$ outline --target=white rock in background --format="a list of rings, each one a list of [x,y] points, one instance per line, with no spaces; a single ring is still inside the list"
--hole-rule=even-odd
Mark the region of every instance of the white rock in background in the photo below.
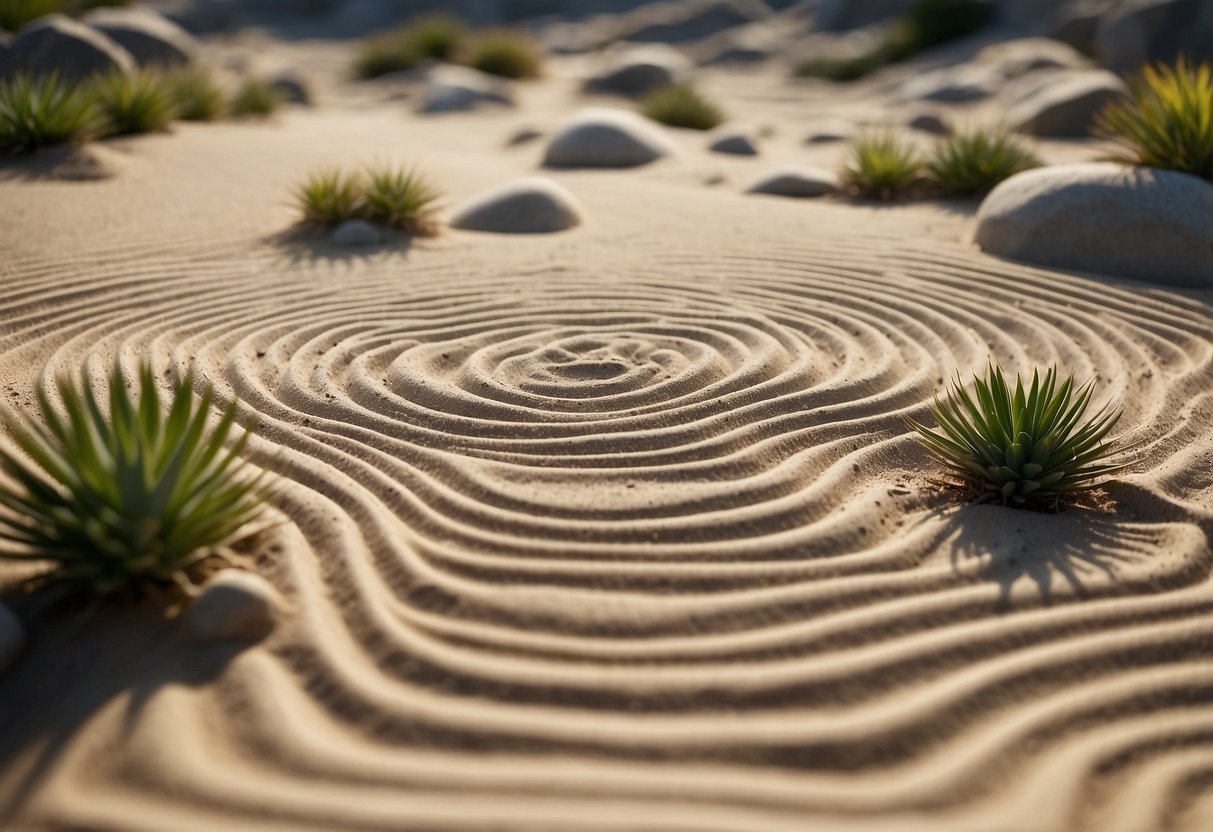
[[[382,232],[379,227],[365,220],[357,219],[351,219],[340,224],[330,235],[329,240],[334,245],[342,247],[366,247],[379,245],[383,238]]]
[[[903,101],[918,100],[951,103],[966,103],[987,98],[994,94],[1003,80],[1001,73],[994,68],[969,64],[956,66],[912,76],[900,87],[898,94]]]
[[[486,104],[513,106],[514,100],[510,83],[499,78],[465,67],[441,65],[429,72],[422,96],[421,111],[428,113],[455,112],[472,110]]]
[[[677,152],[677,147],[658,124],[635,113],[603,108],[590,108],[578,114],[550,140],[545,152],[544,164],[551,167],[590,167],[623,168],[639,166]]]
[[[286,606],[278,591],[263,578],[255,574],[235,569],[228,569],[220,572],[209,581],[183,614],[183,624],[189,639],[203,643],[229,641],[257,641],[269,635],[275,627]]]
[[[611,93],[628,96],[642,96],[651,91],[679,83],[685,79],[692,69],[692,62],[675,48],[664,44],[654,44],[615,50],[608,53],[605,65],[584,83],[588,92]]]
[[[584,213],[579,203],[567,189],[552,180],[542,177],[525,177],[490,190],[470,199],[455,209],[450,226],[457,229],[502,233],[549,233],[562,231],[577,226],[583,221]]]
[[[1007,121],[1015,130],[1033,135],[1047,137],[1079,138],[1089,135],[1097,113],[1109,103],[1127,97],[1127,87],[1117,76],[1102,70],[1079,72],[1048,73],[1039,83],[1037,89],[1008,112]]]
[[[141,66],[155,66],[176,67],[190,62],[198,52],[198,45],[194,37],[179,26],[151,9],[143,7],[102,7],[91,11],[82,19],[85,23],[102,32],[128,51]]]
[[[16,660],[24,647],[25,639],[25,633],[23,625],[17,617],[7,606],[0,604],[0,675],[6,672]]]
[[[65,80],[80,81],[93,75],[115,72],[132,73],[136,67],[136,62],[129,52],[104,34],[91,27],[60,14],[52,14],[23,27],[13,42],[6,55],[5,71],[39,74],[55,72]]]
[[[1091,163],[1040,168],[1019,174],[998,185],[981,204],[976,220],[975,243],[990,253],[1035,264],[1112,275],[1172,286],[1213,288],[1213,184],[1187,174],[1106,163]]]
[[[982,49],[974,58],[974,64],[991,67],[1007,79],[1014,79],[1042,69],[1083,69],[1090,66],[1089,60],[1067,43],[1049,38],[1031,37],[998,42]]]
[[[758,179],[747,188],[746,193],[772,195],[799,198],[810,198],[823,196],[835,193],[839,188],[838,178],[833,172],[819,168],[791,166],[774,170]]]

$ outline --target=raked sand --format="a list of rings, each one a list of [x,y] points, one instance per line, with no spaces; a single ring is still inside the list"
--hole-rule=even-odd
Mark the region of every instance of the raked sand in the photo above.
[[[1213,828],[1213,334],[1209,296],[1001,262],[968,245],[972,207],[932,204],[889,207],[745,196],[741,188],[782,160],[835,165],[839,147],[802,148],[805,103],[770,77],[718,76],[716,89],[749,117],[767,113],[776,130],[760,159],[709,157],[698,134],[678,134],[684,154],[635,171],[548,172],[584,204],[589,222],[562,235],[511,237],[462,232],[363,253],[289,239],[291,186],[317,165],[416,161],[455,201],[535,170],[543,142],[504,148],[519,125],[549,129],[578,102],[555,80],[525,93],[521,110],[418,119],[399,103],[287,113],[268,125],[181,126],[174,133],[95,146],[113,179],[71,183],[0,169],[0,375],[6,400],[29,405],[38,373],[150,359],[169,378],[192,366],[258,426],[250,457],[276,470],[275,529],[255,554],[293,612],[269,642],[247,650],[185,645],[173,627],[141,613],[34,618],[26,655],[0,683],[0,827],[17,830],[489,830],[1003,832],[1202,830]],[[1057,362],[1122,402],[1137,461],[1097,505],[1053,515],[962,505],[934,484],[939,470],[904,428],[952,377],[982,369],[991,354],[1012,370]],[[1054,156],[1095,154],[1060,145]]]

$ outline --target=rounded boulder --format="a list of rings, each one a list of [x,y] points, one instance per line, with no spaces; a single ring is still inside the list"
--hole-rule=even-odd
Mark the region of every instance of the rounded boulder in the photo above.
[[[549,233],[563,231],[581,224],[584,215],[581,206],[569,191],[557,183],[542,177],[526,177],[495,188],[474,197],[456,208],[450,223],[451,228],[485,232],[519,234]]]
[[[640,166],[675,153],[677,148],[659,125],[637,114],[619,110],[594,108],[584,111],[553,136],[546,148],[543,164],[550,167],[579,167],[624,168]]]
[[[1016,175],[997,186],[982,203],[977,216],[974,240],[986,252],[1038,265],[1096,273],[1179,287],[1213,287],[1213,185],[1197,177],[1172,171],[1128,167],[1112,163],[1091,163],[1040,168]]]

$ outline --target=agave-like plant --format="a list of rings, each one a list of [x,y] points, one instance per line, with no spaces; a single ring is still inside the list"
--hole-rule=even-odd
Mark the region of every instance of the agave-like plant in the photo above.
[[[543,74],[544,56],[539,46],[528,36],[520,32],[502,29],[481,33],[470,46],[466,60],[468,65],[484,73],[515,79],[535,78]]]
[[[1197,65],[1181,57],[1174,68],[1163,64],[1145,68],[1140,78],[1131,84],[1131,100],[1110,103],[1097,117],[1096,127],[1101,134],[1119,143],[1128,152],[1118,160],[1134,164],[1185,172],[1213,181],[1213,70],[1208,63]]]
[[[0,151],[19,153],[33,152],[44,146],[81,141],[95,134],[101,126],[100,114],[92,99],[80,88],[65,82],[54,73],[37,77],[19,74],[0,82]]]
[[[1059,385],[1057,367],[1048,369],[1042,377],[1035,370],[1028,389],[1017,374],[1013,391],[999,368],[991,361],[984,379],[975,375],[972,393],[964,388],[958,377],[944,399],[937,398],[931,410],[940,428],[935,431],[910,418],[906,424],[916,432],[925,446],[941,458],[950,471],[979,495],[980,501],[999,501],[1005,504],[1040,507],[1056,506],[1063,497],[1097,486],[1100,477],[1123,470],[1130,463],[1114,464],[1106,461],[1109,455],[1120,450],[1116,441],[1104,441],[1121,416],[1121,411],[1107,404],[1091,417],[1085,417],[1093,392],[1093,380],[1076,388],[1072,375]]]
[[[437,233],[437,224],[434,218],[434,207],[441,194],[416,171],[391,167],[367,170],[363,195],[363,215],[368,219],[421,236],[430,236]]]
[[[359,178],[346,175],[336,168],[312,173],[296,191],[296,200],[304,222],[324,226],[331,226],[362,215],[364,206],[363,202],[364,184]]]
[[[700,130],[710,130],[725,121],[725,115],[722,109],[690,85],[676,84],[655,90],[647,95],[642,102],[642,111],[645,116],[668,126]]]
[[[861,136],[852,145],[850,156],[839,176],[843,183],[851,192],[860,196],[885,200],[891,200],[906,193],[917,183],[921,175],[922,161],[916,149],[891,133],[878,133]]]
[[[242,82],[229,103],[229,111],[235,116],[265,116],[273,114],[282,103],[282,94],[266,80],[256,77],[248,77]]]
[[[1039,157],[1010,134],[996,129],[975,129],[959,132],[940,141],[926,164],[927,172],[948,193],[959,196],[977,196],[985,193],[1009,177],[1042,164]]]
[[[166,411],[150,366],[144,363],[137,376],[138,396],[129,389],[117,365],[108,378],[108,408],[104,407],[87,375],[83,383],[61,376],[56,385],[63,412],[54,407],[45,384],[37,388],[42,422],[11,412],[3,417],[16,443],[33,464],[0,447],[0,465],[12,481],[0,483],[0,538],[10,544],[0,557],[53,563],[41,580],[98,595],[163,591],[192,593],[199,570],[209,557],[232,557],[228,548],[262,511],[262,474],[250,474],[240,456],[250,436],[246,431],[228,446],[236,421],[235,405],[228,407],[213,430],[208,428],[212,396],[209,387],[199,400],[193,395],[191,374],[175,385]]]
[[[144,133],[164,128],[172,120],[174,113],[173,95],[167,77],[159,71],[144,69],[130,75],[119,72],[114,72],[98,79],[91,85],[92,96],[106,123],[106,131],[112,135],[122,135]]]
[[[226,113],[227,103],[225,92],[209,71],[196,65],[191,64],[174,71],[168,77],[169,92],[173,102],[176,118],[187,121],[215,121]]]

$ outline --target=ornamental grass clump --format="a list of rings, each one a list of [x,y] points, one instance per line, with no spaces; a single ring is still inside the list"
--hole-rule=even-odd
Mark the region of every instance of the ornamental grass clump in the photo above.
[[[252,473],[240,458],[250,435],[244,431],[228,446],[236,425],[236,405],[228,406],[215,426],[210,425],[212,395],[208,387],[199,400],[193,395],[191,374],[172,386],[166,410],[153,372],[146,363],[139,371],[134,390],[128,388],[119,366],[110,371],[107,408],[90,381],[60,378],[56,386],[62,408],[55,407],[45,385],[39,386],[40,421],[11,413],[3,417],[14,440],[30,461],[0,448],[0,465],[10,479],[0,483],[0,539],[11,545],[0,553],[0,558],[51,563],[37,581],[101,596],[166,592],[192,594],[202,571],[216,558],[234,560],[229,546],[250,535],[247,527],[261,515],[263,501],[262,475]]]
[[[890,133],[881,133],[862,136],[853,143],[849,157],[840,174],[843,185],[855,195],[884,200],[890,200],[908,194],[921,181],[922,161],[914,147]]]
[[[644,98],[642,105],[642,111],[645,116],[668,126],[701,130],[709,130],[724,122],[725,115],[721,108],[706,98],[693,87],[688,85],[674,85],[653,91]]]
[[[933,181],[945,192],[958,196],[977,196],[985,193],[1004,180],[1020,172],[1040,166],[1043,162],[1030,149],[1007,132],[993,129],[975,129],[970,131],[959,132],[939,142],[926,163],[926,168]]]
[[[106,135],[125,135],[151,132],[166,127],[175,115],[173,94],[166,75],[156,71],[142,70],[133,74],[114,72],[96,80],[90,86],[90,93],[103,119]]]
[[[1208,63],[1197,64],[1182,58],[1172,67],[1162,64],[1145,68],[1139,78],[1131,84],[1131,99],[1109,104],[1097,117],[1096,125],[1099,133],[1119,143],[1126,152],[1117,160],[1133,164],[1184,172],[1213,181],[1213,71]]]
[[[364,43],[355,66],[355,72],[358,77],[366,79],[377,77],[398,71],[412,69],[425,59],[444,61],[453,61],[464,45],[467,37],[467,30],[463,23],[450,15],[438,14],[420,19],[400,29],[372,38]]]
[[[335,226],[347,220],[361,216],[364,208],[364,185],[360,178],[347,175],[336,169],[319,171],[309,176],[296,192],[296,200],[305,223],[321,226]]]
[[[274,113],[282,103],[282,94],[266,80],[255,77],[248,77],[241,84],[232,97],[229,106],[230,113],[237,116],[265,116]]]
[[[544,61],[543,53],[531,38],[519,32],[504,29],[487,31],[477,36],[467,50],[466,61],[467,65],[481,72],[513,79],[535,78],[541,75]]]
[[[362,197],[362,215],[367,219],[420,236],[433,236],[437,231],[437,225],[434,215],[435,206],[440,197],[439,192],[415,171],[391,167],[368,170],[363,180],[364,186]]]
[[[76,85],[64,82],[56,73],[37,77],[19,74],[0,82],[0,151],[14,153],[28,153],[47,146],[84,141],[99,132],[102,122],[99,111],[92,97]]]
[[[958,378],[943,400],[937,398],[931,410],[939,426],[935,431],[912,419],[906,421],[927,448],[942,459],[950,471],[979,496],[978,502],[998,501],[1005,505],[1055,509],[1063,499],[1099,485],[1099,478],[1122,470],[1128,465],[1107,463],[1109,455],[1119,450],[1116,441],[1104,441],[1121,416],[1121,411],[1107,404],[1088,418],[1086,414],[1092,396],[1093,380],[1076,389],[1072,375],[1059,385],[1056,367],[1046,371],[1043,378],[1034,370],[1029,389],[1017,375],[1013,391],[999,368],[991,362],[984,379],[975,376],[972,392],[964,388]]]
[[[207,70],[197,66],[190,65],[169,73],[168,80],[169,93],[173,103],[176,118],[188,121],[213,121],[222,118],[227,110],[227,102],[224,90]]]

